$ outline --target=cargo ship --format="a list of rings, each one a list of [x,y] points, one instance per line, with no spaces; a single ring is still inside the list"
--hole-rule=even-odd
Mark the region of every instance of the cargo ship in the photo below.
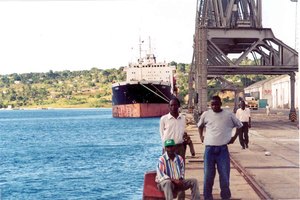
[[[120,118],[134,118],[157,117],[161,117],[169,112],[169,101],[173,96],[177,96],[176,80],[173,75],[177,66],[173,66],[169,63],[165,62],[156,63],[156,58],[152,52],[150,40],[149,38],[149,49],[144,58],[141,57],[141,40],[139,44],[139,48],[140,56],[137,63],[129,63],[129,65],[122,70],[126,72],[126,81],[112,84],[112,109],[113,117]]]

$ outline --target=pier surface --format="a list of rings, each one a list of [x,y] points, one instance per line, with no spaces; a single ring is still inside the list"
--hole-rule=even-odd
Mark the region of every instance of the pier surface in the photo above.
[[[263,199],[259,190],[271,199],[300,199],[299,190],[299,130],[297,127],[300,121],[291,122],[288,118],[289,110],[275,109],[271,109],[271,116],[266,116],[264,107],[255,111],[251,111],[251,121],[252,126],[249,132],[249,149],[241,149],[238,137],[234,143],[229,145],[230,156],[235,163],[239,165],[243,173],[242,174],[231,161],[230,186],[232,196],[231,199]],[[192,115],[183,110],[183,113],[186,117],[188,122],[186,130],[193,142],[196,153],[192,158],[188,146],[186,152],[186,178],[195,178],[198,180],[200,192],[203,200],[203,165],[203,158],[205,146],[201,143],[197,127]],[[213,191],[214,199],[221,199],[220,194],[219,180],[217,171]],[[191,199],[190,191],[186,191],[186,199]],[[235,129],[233,129],[233,134],[235,133]],[[249,179],[254,181],[253,184]]]

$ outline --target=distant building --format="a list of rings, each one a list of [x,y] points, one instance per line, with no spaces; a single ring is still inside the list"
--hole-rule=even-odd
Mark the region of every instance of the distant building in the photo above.
[[[283,75],[275,77],[274,77],[264,80],[255,83],[249,86],[244,89],[244,93],[248,96],[252,96],[259,100],[260,99],[267,99],[267,102],[271,108],[279,108],[290,109],[291,105],[291,99],[290,76],[288,75]],[[295,81],[295,109],[299,108],[299,102],[298,98],[299,78],[298,72],[296,72]]]
[[[291,89],[290,76],[288,75],[284,75],[282,76],[274,82],[272,84],[272,94],[273,108],[277,108],[290,109],[291,107]],[[295,98],[294,100],[296,110],[298,108],[299,110],[299,74],[297,71],[295,78]]]
[[[267,102],[271,108],[272,106],[272,99],[273,101],[272,92],[272,83],[278,79],[280,77],[271,77],[273,78],[266,79],[255,83],[245,88],[244,87],[244,92],[246,95],[247,96],[255,97],[256,100],[263,99],[267,99]]]

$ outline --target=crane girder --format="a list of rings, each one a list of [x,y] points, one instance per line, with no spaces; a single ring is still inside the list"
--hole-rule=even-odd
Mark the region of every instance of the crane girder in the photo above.
[[[197,0],[196,22],[194,40],[194,51],[191,71],[189,77],[189,94],[189,108],[194,108],[194,113],[199,115],[207,109],[207,84],[208,76],[232,75],[241,74],[253,74],[276,75],[289,74],[293,76],[294,72],[298,70],[298,52],[275,37],[271,29],[262,27],[262,0]],[[256,65],[245,65],[241,63],[249,54],[253,55]],[[239,57],[234,61],[229,57],[233,54],[239,54]],[[192,94],[197,97],[193,102]],[[194,80],[195,84],[192,84]]]

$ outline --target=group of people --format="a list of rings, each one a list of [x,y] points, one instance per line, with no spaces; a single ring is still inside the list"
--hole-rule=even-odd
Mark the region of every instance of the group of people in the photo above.
[[[213,96],[211,100],[211,110],[204,112],[197,124],[201,141],[205,145],[204,160],[204,180],[203,193],[204,199],[213,199],[212,190],[216,173],[216,165],[220,178],[221,199],[230,199],[231,195],[229,186],[230,166],[230,161],[228,148],[228,144],[233,144],[239,134],[240,142],[242,146],[248,148],[248,131],[246,129],[251,127],[250,111],[244,106],[245,102],[241,102],[241,108],[237,111],[236,115],[221,108],[222,103],[219,96]],[[169,103],[170,113],[161,117],[160,124],[160,133],[162,142],[164,149],[163,154],[159,159],[156,169],[156,180],[158,189],[163,191],[167,200],[173,200],[173,190],[178,191],[177,200],[185,200],[185,190],[192,189],[192,200],[200,199],[200,193],[197,179],[193,178],[189,179],[184,179],[185,167],[185,148],[183,137],[185,130],[185,117],[179,113],[180,103],[178,99],[174,98]],[[237,127],[237,133],[232,137],[232,128]],[[202,133],[205,127],[205,135]]]

